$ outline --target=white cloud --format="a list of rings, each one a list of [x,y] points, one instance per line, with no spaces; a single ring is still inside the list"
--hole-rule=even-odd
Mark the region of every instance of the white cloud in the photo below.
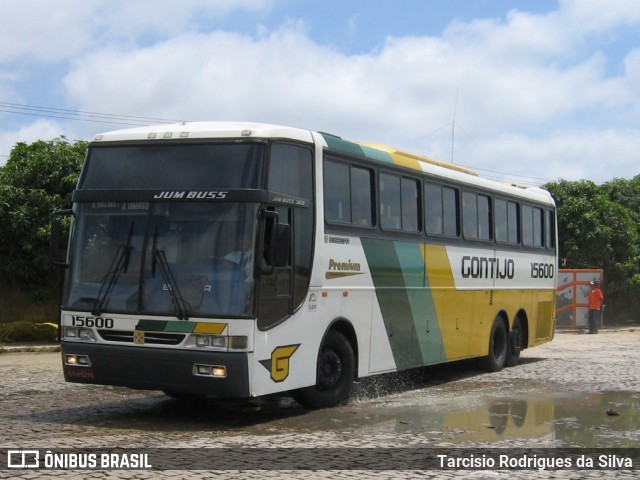
[[[37,60],[46,63],[54,63],[84,50],[90,42],[91,32],[88,28],[87,19],[91,19],[95,12],[91,2],[79,1],[69,1],[67,5],[63,6],[56,2],[49,2],[45,0],[27,0],[19,2],[14,2],[10,0],[1,0],[0,5],[3,20],[0,32],[0,62]]]
[[[627,126],[640,123],[640,98],[636,87],[640,73],[640,48],[636,45],[614,58],[608,57],[607,44],[614,42],[620,28],[640,25],[640,4],[635,0],[561,0],[558,10],[542,15],[513,11],[503,20],[454,21],[441,36],[389,37],[383,46],[367,54],[349,55],[313,41],[308,26],[300,21],[287,22],[275,31],[259,25],[252,36],[210,27],[206,19],[223,18],[238,3],[231,0],[216,3],[215,11],[207,0],[193,0],[177,4],[166,1],[119,2],[88,22],[79,20],[88,14],[79,1],[78,24],[89,25],[78,34],[84,46],[66,51],[73,58],[63,83],[72,109],[198,120],[252,120],[273,122],[332,132],[356,140],[378,141],[446,160],[451,156],[450,129],[457,97],[456,124],[465,132],[455,143],[456,160],[463,164],[498,171],[515,171],[538,178],[574,177],[579,174],[597,180],[637,174],[633,158],[638,148],[638,133]],[[269,0],[244,0],[240,8],[257,10],[269,8]],[[604,154],[616,155],[607,168],[599,167]],[[53,32],[51,49],[61,41]],[[525,159],[524,165],[513,168],[519,158]]]
[[[112,43],[132,46],[144,40],[146,36],[167,37],[186,30],[197,30],[206,27],[207,22],[223,19],[232,11],[238,9],[257,11],[268,8],[274,0],[182,0],[177,3],[172,0],[145,0],[127,1],[105,0],[66,0],[62,2],[52,2],[48,0],[0,0],[3,24],[0,34],[0,62],[27,61],[36,61],[44,63],[53,63],[72,58],[77,55],[103,45]]]
[[[552,132],[550,135],[538,138],[520,134],[505,134],[490,138],[483,139],[472,146],[461,147],[457,153],[461,163],[472,169],[480,167],[480,174],[493,175],[482,171],[484,169],[496,172],[511,172],[515,181],[526,183],[541,183],[545,180],[554,180],[560,178],[575,180],[582,179],[599,179],[606,180],[616,177],[632,178],[640,173],[639,155],[640,149],[640,132],[632,129],[613,129],[599,130],[585,129]],[[625,172],[620,175],[615,172]]]

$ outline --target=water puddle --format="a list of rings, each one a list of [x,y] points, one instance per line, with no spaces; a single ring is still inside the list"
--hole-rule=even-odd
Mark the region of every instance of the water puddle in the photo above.
[[[373,400],[356,401],[344,406],[327,410],[309,411],[305,414],[273,421],[272,425],[280,428],[309,431],[348,431],[361,435],[384,433],[423,435],[437,444],[462,444],[470,442],[485,442],[490,443],[521,439],[537,439],[551,446],[582,447],[640,447],[640,392],[560,393],[531,392],[506,396],[491,396],[475,393],[446,394],[439,398],[438,392],[431,389],[414,391]]]

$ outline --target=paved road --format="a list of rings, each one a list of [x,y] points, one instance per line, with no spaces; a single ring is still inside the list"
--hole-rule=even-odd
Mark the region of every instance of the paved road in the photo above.
[[[552,343],[523,352],[521,365],[491,374],[479,373],[468,362],[370,379],[356,386],[351,403],[334,409],[309,412],[285,395],[243,402],[207,402],[188,404],[170,399],[157,392],[138,392],[120,388],[67,384],[63,381],[58,353],[13,353],[0,355],[0,448],[5,455],[7,449],[101,449],[119,447],[150,453],[154,464],[169,465],[174,469],[155,472],[144,470],[86,471],[76,470],[0,470],[0,478],[159,478],[353,478],[637,478],[640,471],[591,469],[510,470],[495,468],[477,468],[473,470],[417,470],[421,456],[435,462],[435,451],[480,457],[484,451],[457,448],[503,448],[513,462],[546,450],[517,449],[640,447],[640,328],[590,334],[560,333]],[[222,451],[215,465],[243,465],[243,470],[204,471],[180,470],[183,463],[210,470],[211,456]],[[301,462],[314,470],[294,470]],[[352,470],[354,462],[371,470]],[[249,456],[239,448],[268,449],[251,451]],[[323,470],[328,464],[345,470]],[[400,448],[389,458],[389,448]]]

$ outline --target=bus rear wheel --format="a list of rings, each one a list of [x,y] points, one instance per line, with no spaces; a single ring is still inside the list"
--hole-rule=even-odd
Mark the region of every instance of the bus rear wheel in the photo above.
[[[300,402],[314,408],[323,408],[335,406],[347,400],[350,392],[355,374],[355,358],[352,346],[343,334],[335,330],[330,330],[326,336],[319,353],[317,367],[316,385],[298,390],[295,396]]]
[[[505,367],[511,367],[516,366],[520,357],[520,353],[523,348],[523,344],[524,340],[523,336],[524,334],[521,323],[519,318],[515,318],[511,331],[508,336],[508,344],[507,355],[505,361]]]
[[[505,364],[508,348],[508,340],[507,331],[503,320],[499,317],[495,318],[491,329],[491,333],[489,339],[489,350],[488,355],[480,360],[480,365],[483,370],[491,372],[496,372],[502,370]]]

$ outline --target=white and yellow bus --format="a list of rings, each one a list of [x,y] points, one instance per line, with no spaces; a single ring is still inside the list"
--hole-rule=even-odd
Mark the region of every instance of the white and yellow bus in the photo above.
[[[353,143],[329,134],[266,124],[204,122],[156,126],[103,133],[91,141],[71,209],[72,224],[61,313],[62,356],[66,381],[159,390],[175,396],[201,395],[242,398],[291,391],[310,406],[323,407],[346,401],[355,378],[476,357],[490,371],[517,364],[521,350],[552,340],[554,329],[555,276],[557,271],[555,207],[549,192],[484,180],[471,171],[379,145]],[[63,222],[54,221],[54,234]]]

